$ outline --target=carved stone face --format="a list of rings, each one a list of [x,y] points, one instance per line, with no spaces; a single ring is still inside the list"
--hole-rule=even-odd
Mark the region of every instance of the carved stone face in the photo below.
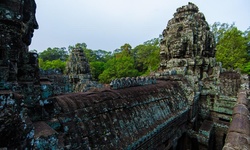
[[[198,7],[191,3],[188,4],[188,5],[178,8],[176,13],[175,13],[173,18],[168,22],[168,26],[164,29],[163,34],[163,41],[166,42],[161,43],[162,47],[161,51],[165,51],[165,56],[166,56],[165,60],[164,59],[164,55],[162,55],[161,60],[165,61],[174,58],[183,58],[206,57],[214,57],[215,49],[213,35],[209,30],[209,26],[205,19],[204,14],[198,11]]]
[[[185,52],[183,48],[183,39],[182,41],[183,34],[181,29],[180,31],[177,25],[173,25],[168,33],[169,38],[167,42],[167,46],[169,54],[167,54],[171,56],[171,58],[182,58],[184,56]]]
[[[34,29],[38,29],[38,27],[39,27],[35,16],[36,10],[36,5],[34,0],[25,0],[25,2],[23,10],[23,20],[25,27],[25,33],[23,37],[23,40],[26,45],[30,45],[31,44],[31,40],[33,36]]]
[[[0,41],[0,65],[7,67],[9,71],[8,76],[6,74],[6,80],[12,81],[16,81],[17,77],[22,80],[23,75],[25,77],[30,70],[28,72],[26,67],[29,62],[29,55],[27,54],[28,48],[31,42],[31,39],[33,36],[34,29],[38,29],[38,25],[35,16],[36,9],[36,5],[34,0],[0,0],[0,31],[2,37]]]
[[[182,49],[182,42],[181,44],[180,40],[172,40],[174,41],[169,41],[169,47],[172,58],[181,58],[183,54]]]
[[[7,25],[15,26],[13,29],[21,30],[22,38],[23,41],[27,46],[31,44],[31,39],[33,36],[34,29],[38,29],[38,23],[37,23],[35,15],[36,11],[36,5],[34,0],[1,0],[0,3],[0,20],[1,20],[5,21],[3,23],[7,22]],[[20,34],[20,30],[15,32],[19,32]]]

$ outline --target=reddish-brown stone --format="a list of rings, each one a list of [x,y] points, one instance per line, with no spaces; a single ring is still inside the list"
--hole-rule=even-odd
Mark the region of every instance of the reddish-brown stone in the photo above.
[[[42,121],[38,122],[33,123],[35,131],[33,132],[35,132],[34,135],[35,138],[46,137],[48,137],[52,135],[57,134],[57,132],[44,122]]]

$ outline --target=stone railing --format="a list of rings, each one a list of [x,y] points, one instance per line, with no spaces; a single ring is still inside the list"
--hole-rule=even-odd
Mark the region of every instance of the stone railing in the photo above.
[[[156,84],[156,78],[154,77],[127,77],[125,78],[121,78],[112,80],[110,84],[111,89],[121,89],[130,87],[139,86],[147,85],[152,84]]]
[[[227,136],[225,142],[225,146],[224,144],[223,150],[234,150],[238,149],[240,150],[246,149],[244,150],[250,149],[250,111],[249,113],[250,103],[248,98],[249,94],[249,91],[241,91],[238,93],[238,97],[237,102],[234,108],[233,113],[232,121],[228,130]]]
[[[44,70],[40,69],[39,72],[40,76],[53,75],[62,75],[63,74],[61,70],[55,69]]]

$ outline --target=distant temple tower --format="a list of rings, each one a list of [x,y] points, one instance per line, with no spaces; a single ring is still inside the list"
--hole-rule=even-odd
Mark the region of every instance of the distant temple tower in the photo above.
[[[77,48],[73,49],[69,57],[69,61],[67,63],[66,70],[66,74],[71,75],[75,75],[84,74],[90,76],[90,67],[87,59],[82,48]]]
[[[90,67],[89,63],[82,48],[74,48],[71,53],[69,57],[69,59],[66,66],[66,73],[69,77],[70,82],[72,85],[72,90],[75,92],[84,92],[90,89],[94,89],[97,88],[102,87],[102,85],[90,80],[92,79]]]

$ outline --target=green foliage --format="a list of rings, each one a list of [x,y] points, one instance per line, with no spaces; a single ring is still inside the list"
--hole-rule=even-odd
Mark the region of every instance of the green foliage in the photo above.
[[[82,48],[84,51],[87,47],[87,44],[85,43],[78,43],[73,46],[69,45],[71,46],[68,46],[68,49],[69,53],[73,50],[71,49],[78,48]]]
[[[221,24],[224,26],[220,26],[217,31],[218,35],[218,39],[216,49],[216,60],[222,62],[224,68],[228,69],[232,68],[234,69],[238,68],[242,70],[244,73],[246,69],[244,69],[249,59],[249,54],[248,56],[247,50],[249,41],[250,40],[245,37],[243,32],[237,29],[238,28],[234,26],[234,24],[230,26],[227,24]]]
[[[38,59],[39,61],[39,68],[44,69],[42,70],[56,69],[62,71],[60,72],[64,72],[66,66],[66,62],[59,59],[50,61],[48,60],[44,61],[44,60],[40,58]]]
[[[216,60],[222,62],[223,67],[227,69],[231,68],[234,69],[238,68],[244,73],[250,73],[249,71],[250,51],[250,28],[244,32],[241,31],[237,29],[237,28],[234,23],[230,25],[226,23],[222,23],[216,22],[211,26],[211,29],[215,36],[216,44],[217,42],[216,51]]]
[[[216,44],[218,43],[223,36],[225,32],[234,27],[235,27],[235,24],[234,23],[230,25],[226,23],[215,22],[214,24],[210,26],[212,31],[214,35]]]
[[[116,65],[116,59],[114,58],[112,59],[111,59],[106,63],[104,67],[106,69],[102,72],[103,73],[98,76],[100,77],[98,77],[100,82],[105,83],[109,83],[111,80],[116,78],[116,68],[115,63]]]
[[[49,49],[42,51],[44,52],[39,53],[39,67],[44,70],[55,69],[59,70],[63,72],[65,69],[66,65],[66,61],[68,57],[68,53],[65,48],[60,48],[54,47],[56,48],[47,48]]]
[[[124,45],[120,47],[122,52],[122,56],[123,55],[129,56],[131,53],[131,49],[132,49],[131,45],[130,45],[127,43],[124,44]]]
[[[138,70],[136,70],[134,64],[134,60],[131,54],[130,53],[132,47],[128,44],[124,44],[126,45],[121,46],[121,52],[117,53],[117,52],[115,53],[113,58],[109,59],[105,65],[105,69],[102,74],[100,74],[99,78],[100,82],[105,83],[109,83],[112,79],[124,77],[130,77],[137,76],[138,74]]]
[[[124,77],[130,77],[142,75],[147,75],[151,72],[157,70],[160,61],[159,56],[160,51],[159,44],[159,40],[160,39],[157,38],[144,42],[144,44],[139,45],[133,49],[132,48],[128,43],[126,43],[120,47],[120,49],[115,50],[113,56],[113,58],[109,59],[105,65],[104,70],[102,74],[100,74],[99,78],[100,82],[107,83],[109,83],[112,79]]]
[[[104,67],[105,63],[101,61],[92,61],[94,62],[90,62],[90,66],[92,77],[94,80],[98,80],[99,75],[103,73],[101,72],[103,72],[105,68]]]
[[[250,76],[250,62],[246,63],[243,67],[243,72],[249,74]]]
[[[244,33],[245,38],[246,36],[247,44],[247,52],[249,57],[250,55],[250,26]],[[250,60],[249,59],[249,61],[250,61]]]
[[[111,52],[109,52],[102,50],[96,50],[86,49],[85,53],[87,58],[89,61],[91,71],[93,79],[96,80],[98,80],[99,75],[104,71],[104,66],[107,61],[112,57],[111,54]]]
[[[126,77],[131,77],[136,76],[138,75],[138,71],[135,69],[134,65],[134,61],[132,57],[130,56],[122,56],[122,57],[117,59],[116,57],[116,65],[115,63],[116,71],[116,76],[117,78]]]
[[[148,75],[150,72],[155,71],[157,70],[160,62],[160,57],[159,53],[160,53],[159,41],[156,37],[156,39],[154,39],[144,42],[145,43],[137,46],[133,49],[133,53],[135,60],[135,64],[136,68],[140,73],[140,75]]]
[[[111,52],[108,52],[104,50],[97,50],[95,51],[94,51],[97,56],[97,60],[99,61],[106,62],[110,59],[112,58]]]
[[[139,45],[134,48],[132,48],[130,44],[126,43],[112,53],[104,50],[94,50],[87,48],[87,43],[78,43],[73,46],[68,46],[68,51],[64,48],[49,48],[43,52],[39,53],[39,67],[45,70],[52,69],[59,69],[65,71],[66,61],[68,57],[68,52],[70,52],[75,48],[79,48],[83,49],[86,56],[89,62],[93,79],[98,80],[103,83],[109,83],[112,79],[124,77],[130,77],[142,75],[148,75],[149,73],[157,70],[160,62],[159,53],[160,55],[159,38],[154,38],[143,43]],[[244,32],[238,30],[235,24],[231,24],[215,22],[211,27],[211,29],[215,36],[216,46],[216,60],[222,62],[224,68],[234,68],[232,69],[240,68],[242,72],[250,74],[250,28]]]
[[[106,62],[111,58],[111,52],[108,52],[104,50],[96,50],[88,49],[86,43],[78,43],[74,46],[69,46],[69,50],[71,53],[71,50],[75,48],[79,48],[83,49],[84,53],[86,57],[89,62],[93,62],[97,61]]]
[[[157,70],[160,61],[159,56],[160,49],[159,46],[159,38],[153,38],[155,39],[149,40],[138,46],[133,49],[131,45],[127,43],[123,44],[119,49],[115,50],[113,54],[104,50],[96,50],[88,49],[86,43],[78,43],[73,46],[68,46],[68,51],[71,52],[75,48],[81,48],[84,52],[87,59],[90,65],[92,76],[94,80],[99,80],[103,83],[109,83],[112,79],[124,77],[130,77],[142,75],[147,75],[151,72]],[[64,71],[66,63],[63,61],[68,55],[67,51],[63,48],[49,48],[41,53],[40,52],[39,64],[40,68],[45,70],[52,69],[59,69]]]
[[[152,39],[147,41],[142,44],[147,45],[152,45],[159,46],[159,40],[160,42],[159,38],[154,38]]]
[[[44,61],[48,61],[46,60],[50,61],[59,59],[63,61],[66,61],[68,57],[68,52],[67,52],[65,47],[61,48],[60,48],[54,47],[56,48],[47,48],[49,49],[42,51],[44,52],[39,53],[39,57]]]
[[[105,67],[105,69],[102,74],[100,74],[99,78],[100,82],[105,83],[109,83],[112,79],[124,77],[133,77],[138,75],[138,71],[134,68],[133,60],[132,57],[128,56],[122,56],[122,57],[110,59],[106,64]]]

